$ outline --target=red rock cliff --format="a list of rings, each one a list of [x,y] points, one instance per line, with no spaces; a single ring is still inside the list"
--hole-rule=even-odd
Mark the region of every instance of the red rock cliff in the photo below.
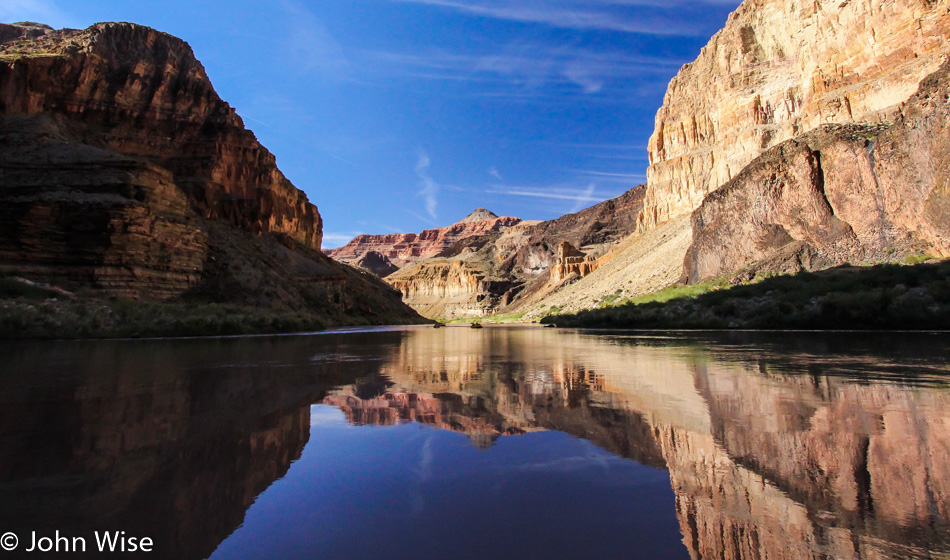
[[[85,30],[48,31],[34,38],[36,27],[25,33],[4,24],[0,37],[23,36],[0,46],[0,115],[51,115],[68,126],[85,144],[102,147],[123,155],[150,161],[170,171],[176,184],[186,193],[190,204],[201,217],[222,220],[252,233],[273,232],[286,234],[300,244],[319,250],[322,236],[322,223],[317,208],[277,170],[274,156],[258,142],[231,107],[218,96],[187,42],[150,28],[128,23],[99,23]]]

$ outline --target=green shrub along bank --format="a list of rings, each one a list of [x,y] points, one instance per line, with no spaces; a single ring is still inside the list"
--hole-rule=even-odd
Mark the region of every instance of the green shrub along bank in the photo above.
[[[723,283],[709,283],[696,286],[675,287],[614,306],[590,310],[571,315],[551,315],[541,321],[565,327],[696,329],[858,329],[865,330],[902,329],[950,329],[950,260],[937,263],[906,265],[879,265],[867,267],[844,266],[815,273],[802,272],[795,275],[770,277],[754,283],[729,287]]]
[[[55,289],[6,278],[0,280],[0,339],[44,338],[95,338],[234,335],[243,334],[269,334],[317,331],[332,326],[359,326],[371,324],[366,317],[343,315],[330,318],[312,312],[193,301],[148,302],[121,298],[77,297]]]

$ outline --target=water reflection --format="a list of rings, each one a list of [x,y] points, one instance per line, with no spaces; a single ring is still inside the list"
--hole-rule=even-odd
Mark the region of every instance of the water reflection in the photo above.
[[[425,558],[463,543],[483,555],[541,557],[570,549],[576,557],[685,555],[694,558],[936,558],[950,556],[950,362],[949,335],[761,334],[650,335],[561,332],[544,329],[418,329],[250,339],[49,343],[0,347],[7,366],[0,375],[0,530],[59,530],[72,535],[117,528],[154,537],[162,558],[216,558],[347,556],[355,550],[384,550],[388,557]],[[572,550],[569,538],[546,547],[533,530],[553,541],[580,523],[599,536]],[[538,466],[573,461],[575,477],[549,471],[525,478],[519,460]],[[680,549],[639,546],[669,526]],[[479,496],[482,486],[510,491]],[[429,453],[428,470],[420,470],[419,456]],[[472,443],[458,446],[461,433]]]

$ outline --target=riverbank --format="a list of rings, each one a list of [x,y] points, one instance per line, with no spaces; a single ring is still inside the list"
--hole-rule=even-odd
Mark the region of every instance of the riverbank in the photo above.
[[[377,316],[372,318],[356,313],[341,312],[331,315],[274,306],[269,308],[183,299],[172,301],[137,301],[132,299],[77,295],[56,288],[5,278],[0,280],[0,339],[106,338],[233,335],[248,334],[277,334],[323,330],[332,327],[361,326],[383,324],[403,324],[407,322],[406,316]],[[428,322],[419,317],[418,323]]]
[[[838,329],[883,330],[891,329],[932,330],[950,329],[950,260],[914,265],[879,265],[867,267],[844,266],[815,273],[803,272],[795,275],[771,277],[751,284],[730,286],[714,282],[702,285],[673,288],[655,296],[568,315],[548,315],[541,323],[554,323],[562,327],[614,328],[724,329]]]

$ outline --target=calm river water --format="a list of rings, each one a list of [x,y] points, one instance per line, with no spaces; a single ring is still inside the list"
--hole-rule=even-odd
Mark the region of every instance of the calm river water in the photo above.
[[[151,542],[151,550],[127,557],[199,559],[455,559],[648,558],[807,559],[950,558],[950,334],[746,333],[605,333],[534,328],[442,328],[410,327],[275,337],[14,343],[0,343],[0,532],[17,536],[17,549],[0,558],[124,557],[98,552],[97,536],[121,530],[127,546]],[[27,552],[35,540],[60,552]]]

